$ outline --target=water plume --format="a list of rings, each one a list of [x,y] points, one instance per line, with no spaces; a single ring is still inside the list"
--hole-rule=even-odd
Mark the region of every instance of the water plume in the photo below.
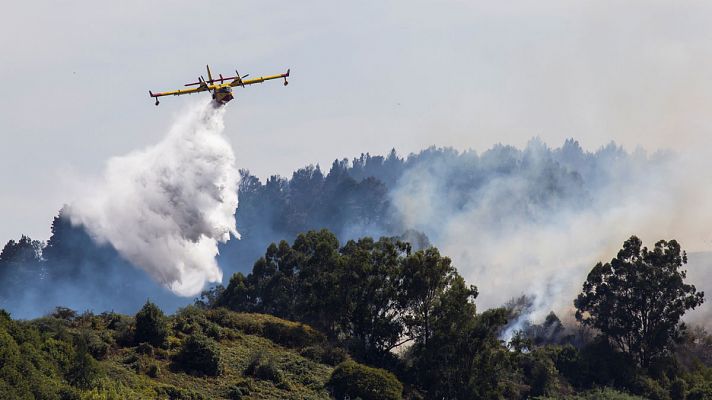
[[[84,225],[97,242],[111,244],[123,257],[177,294],[183,296],[193,296],[200,292],[206,284],[222,281],[222,272],[214,258],[218,253],[218,242],[226,242],[232,234],[237,237],[235,213],[238,204],[237,189],[239,177],[232,148],[224,136],[224,109],[201,103],[190,106],[175,122],[165,137],[156,145],[108,160],[102,179],[68,207],[71,223]]]

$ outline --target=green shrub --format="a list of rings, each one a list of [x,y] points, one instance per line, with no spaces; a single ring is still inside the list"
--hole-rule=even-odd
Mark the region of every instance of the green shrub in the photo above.
[[[203,375],[216,376],[221,374],[222,370],[220,362],[220,353],[218,348],[214,341],[200,334],[196,334],[188,337],[184,342],[179,352],[174,358],[175,365],[186,372],[198,375]]]
[[[263,333],[264,337],[284,346],[292,348],[300,348],[322,342],[323,338],[319,333],[307,325],[290,323],[285,323],[281,321],[271,321],[264,324]]]
[[[300,352],[300,355],[319,363],[335,366],[347,360],[349,356],[347,352],[341,348],[330,346],[317,346],[304,347]]]
[[[519,363],[523,373],[525,382],[530,387],[529,394],[531,396],[551,395],[556,387],[558,371],[556,370],[554,362],[542,351],[536,350],[527,354],[521,354]]]
[[[77,312],[71,309],[64,307],[59,306],[52,312],[51,317],[71,322],[77,318],[78,314]]]
[[[222,309],[209,310],[206,314],[209,320],[216,323],[220,326],[240,331],[248,334],[261,336],[269,339],[276,343],[287,347],[298,348],[319,344],[325,341],[324,335],[307,325],[295,322],[284,320],[273,316],[264,314],[238,313]]]
[[[264,352],[259,352],[253,356],[253,358],[244,372],[245,375],[252,376],[258,379],[271,381],[276,384],[284,383],[284,377],[282,371],[277,366],[273,359],[265,354]]]
[[[221,334],[221,329],[217,324],[210,322],[212,323],[208,323],[206,330],[205,328],[205,333],[207,336],[212,338],[216,340],[220,340],[222,335]]]
[[[159,376],[160,372],[160,367],[155,363],[150,363],[146,369],[146,375],[153,378],[157,378]]]
[[[60,389],[59,394],[59,398],[62,400],[81,400],[81,396],[79,392],[75,389],[70,387],[64,387]]]
[[[336,398],[344,398],[347,396],[354,398],[359,397],[364,400],[398,400],[402,399],[403,386],[393,374],[387,371],[381,369],[369,367],[359,364],[351,360],[348,360],[338,365],[333,372],[327,385],[331,390]]]
[[[74,356],[66,374],[67,381],[74,386],[84,389],[91,388],[95,382],[100,376],[100,368],[98,363],[91,355],[88,350],[88,346],[85,337],[82,337],[77,340],[77,344]]]
[[[66,372],[71,362],[72,356],[74,351],[71,343],[64,341],[57,340],[52,338],[48,338],[41,347],[42,351],[49,355],[49,356],[58,366],[60,370]]]
[[[686,382],[679,378],[674,380],[670,388],[670,396],[672,400],[686,400],[686,395],[685,395],[687,387]]]
[[[227,392],[226,397],[231,400],[240,400],[247,396],[251,393],[251,389],[248,381],[243,381],[229,387]]]
[[[164,398],[165,395],[171,400],[206,400],[206,398],[203,394],[196,392],[192,390],[184,389],[169,385],[165,386],[158,387],[154,389],[158,398]]]
[[[645,400],[643,398],[614,390],[610,388],[605,388],[601,389],[595,389],[576,395],[558,397],[537,397],[536,400]]]
[[[168,335],[167,322],[164,313],[153,303],[147,301],[141,310],[135,316],[136,323],[135,334],[135,343],[146,342],[158,347],[162,346]]]
[[[151,356],[154,354],[154,348],[151,344],[144,342],[142,343],[141,343],[137,346],[136,351],[137,353],[146,355]]]
[[[203,328],[207,323],[207,321],[204,310],[201,309],[193,305],[190,305],[178,310],[175,315],[175,329],[186,334],[193,334],[203,332]]]
[[[712,400],[712,383],[705,383],[703,384],[692,387],[690,391],[687,394],[687,400]]]
[[[597,337],[593,342],[588,344],[579,352],[578,367],[573,371],[562,370],[568,379],[571,373],[578,375],[577,382],[571,382],[589,388],[596,385],[629,388],[635,385],[636,379],[636,371],[635,362],[628,356],[618,351],[612,347],[604,337]]]
[[[97,360],[102,360],[107,357],[110,345],[103,340],[100,336],[93,332],[90,331],[86,333],[86,339],[89,353]]]
[[[119,346],[126,347],[133,346],[135,342],[135,324],[133,319],[127,317],[123,317],[112,322],[113,329],[115,330],[114,338],[116,342]]]
[[[670,400],[669,394],[658,382],[651,378],[646,376],[639,376],[635,381],[633,387],[633,392],[639,395],[648,399],[655,400]]]

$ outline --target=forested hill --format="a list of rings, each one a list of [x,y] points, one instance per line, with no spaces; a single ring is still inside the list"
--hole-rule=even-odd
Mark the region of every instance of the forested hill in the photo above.
[[[219,287],[170,316],[148,300],[134,316],[108,312],[97,314],[59,307],[45,317],[27,321],[12,320],[6,312],[0,310],[0,399],[118,399],[196,400],[209,399],[296,399],[431,400],[441,399],[694,400],[712,399],[712,337],[701,327],[689,328],[679,322],[682,315],[704,303],[704,296],[684,276],[685,253],[675,240],[658,242],[649,248],[634,236],[625,241],[613,260],[593,266],[575,299],[576,321],[563,322],[552,311],[541,324],[526,324],[508,341],[500,340],[503,329],[521,312],[519,300],[498,309],[478,309],[473,300],[490,289],[486,283],[480,288],[467,284],[449,259],[433,247],[416,251],[408,243],[392,238],[362,238],[341,244],[333,233],[325,230],[302,233],[291,243],[270,244],[249,274],[235,273],[226,287]]]
[[[327,228],[343,240],[367,235],[372,237],[401,235],[408,232],[427,244],[429,238],[436,242],[445,234],[438,225],[473,207],[487,203],[491,220],[528,220],[543,218],[555,209],[576,212],[591,206],[600,190],[634,179],[639,169],[658,165],[658,159],[628,153],[613,143],[592,153],[584,151],[576,141],[569,139],[560,148],[550,149],[537,139],[533,139],[523,150],[499,144],[481,154],[471,151],[461,152],[448,148],[431,148],[400,158],[394,149],[386,157],[363,154],[359,158],[335,160],[326,173],[318,166],[310,165],[294,172],[290,178],[273,176],[263,181],[243,169],[239,191],[238,226],[244,240],[229,242],[221,248],[221,266],[245,272],[260,254],[263,244],[293,238],[299,233],[314,229]]]
[[[453,227],[465,223],[470,231],[501,238],[509,234],[506,228],[549,221],[560,215],[574,214],[593,207],[603,208],[601,193],[635,181],[639,170],[653,171],[660,162],[660,158],[628,153],[613,144],[592,152],[585,152],[575,140],[567,140],[561,148],[551,149],[535,138],[523,149],[498,145],[480,154],[473,151],[461,152],[445,148],[431,148],[400,158],[395,151],[385,156],[362,155],[352,160],[335,160],[327,172],[313,164],[298,170],[289,177],[272,176],[264,182],[244,170],[240,184],[237,224],[243,239],[231,240],[221,247],[219,261],[226,280],[236,271],[248,272],[269,242],[292,239],[299,233],[312,229],[329,228],[342,240],[369,235],[373,237],[406,235],[416,248],[432,244],[449,244]],[[58,304],[80,309],[134,311],[149,297],[169,312],[190,301],[175,296],[122,259],[110,245],[95,243],[81,227],[72,227],[60,214],[52,223],[52,235],[45,244],[25,237],[7,243],[0,254],[0,303],[15,316],[28,317],[43,315]]]

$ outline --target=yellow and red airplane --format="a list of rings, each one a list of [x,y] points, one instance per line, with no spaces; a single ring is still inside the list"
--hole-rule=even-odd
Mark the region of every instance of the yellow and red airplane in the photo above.
[[[206,65],[208,77],[206,81],[201,75],[197,82],[185,84],[186,87],[193,86],[199,86],[194,88],[155,93],[149,91],[150,96],[156,99],[155,106],[159,105],[159,97],[172,95],[176,96],[201,92],[208,91],[212,93],[213,102],[217,106],[222,106],[234,98],[232,94],[232,88],[238,86],[245,87],[245,86],[263,82],[269,80],[284,78],[284,86],[288,84],[287,78],[290,74],[289,68],[286,73],[244,80],[249,74],[240,76],[236,69],[236,76],[230,77],[224,77],[219,73],[219,79],[213,79],[210,68]]]

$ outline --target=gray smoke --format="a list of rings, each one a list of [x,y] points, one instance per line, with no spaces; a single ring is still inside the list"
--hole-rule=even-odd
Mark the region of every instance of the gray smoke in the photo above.
[[[635,233],[650,247],[656,240],[676,238],[687,250],[703,247],[711,214],[707,207],[712,197],[708,186],[701,184],[709,174],[698,162],[669,153],[646,154],[642,149],[629,154],[613,144],[592,153],[583,151],[576,142],[569,140],[561,148],[551,149],[535,138],[523,150],[499,145],[481,154],[467,152],[418,163],[404,173],[392,194],[392,200],[406,227],[426,232],[436,246],[453,259],[455,265],[468,281],[480,287],[479,307],[486,308],[501,306],[511,299],[525,294],[532,302],[515,323],[539,322],[552,310],[567,316],[587,274],[596,262],[610,260],[628,237]],[[708,281],[696,282],[701,290],[712,283]]]
[[[201,103],[192,105],[174,124],[164,139],[148,148],[110,159],[102,179],[68,207],[72,224],[83,224],[99,243],[109,243],[127,260],[146,271],[152,277],[180,296],[192,296],[199,293],[207,283],[222,281],[222,272],[214,258],[218,253],[218,242],[226,242],[232,234],[237,236],[234,214],[238,203],[237,188],[239,177],[232,149],[222,133],[224,109]]]

